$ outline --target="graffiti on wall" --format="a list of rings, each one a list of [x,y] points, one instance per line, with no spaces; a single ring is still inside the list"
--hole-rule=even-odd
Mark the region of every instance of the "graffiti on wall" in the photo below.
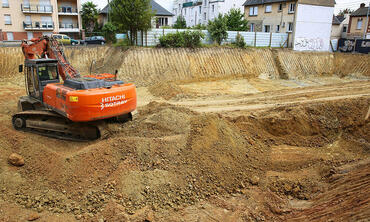
[[[322,50],[324,46],[324,42],[322,38],[296,38],[295,43],[295,48],[299,49],[300,50],[304,50],[317,51]]]
[[[340,39],[339,42],[338,48],[340,52],[353,52],[355,48],[355,42],[354,40],[344,39]]]

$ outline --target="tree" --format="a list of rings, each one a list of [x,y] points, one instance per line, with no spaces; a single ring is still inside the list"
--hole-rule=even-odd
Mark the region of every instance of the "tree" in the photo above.
[[[226,17],[221,14],[219,14],[219,16],[212,21],[209,21],[208,26],[207,28],[211,36],[211,39],[221,45],[222,41],[226,39],[227,39],[228,35],[227,30],[227,21]]]
[[[129,39],[132,46],[137,40],[137,31],[145,31],[151,28],[152,17],[154,16],[150,3],[150,0],[114,0],[110,2],[111,14],[111,18],[113,22],[117,27],[118,31],[123,32],[128,32]]]
[[[339,10],[341,11],[337,14],[340,16],[344,16],[346,14],[350,14],[354,11],[349,8],[347,8],[345,9]]]
[[[102,30],[107,41],[113,43],[117,40],[116,39],[115,35],[117,31],[117,27],[113,24],[110,22],[106,23],[103,27]]]
[[[173,28],[178,29],[185,29],[186,27],[186,22],[185,18],[181,15],[179,16],[178,16],[176,21],[174,25],[173,24]]]
[[[247,24],[248,26],[248,22],[244,17],[244,16],[240,10],[241,9],[234,9],[234,8],[230,10],[225,16],[227,20],[227,25],[228,31],[247,31],[248,29]]]
[[[87,2],[83,4],[82,5],[81,15],[83,28],[86,29],[87,32],[93,32],[97,23],[98,16],[98,12],[97,5],[90,1]]]

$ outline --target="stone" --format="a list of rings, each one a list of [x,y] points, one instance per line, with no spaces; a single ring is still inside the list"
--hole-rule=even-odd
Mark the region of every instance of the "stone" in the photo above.
[[[34,221],[39,219],[40,217],[40,215],[36,213],[32,213],[27,217],[27,221]]]
[[[18,166],[19,167],[24,165],[25,163],[24,159],[21,155],[14,153],[12,153],[8,158],[8,162],[13,165],[16,166]]]
[[[260,181],[259,177],[255,176],[254,176],[250,179],[250,183],[253,185],[258,185],[259,181]]]

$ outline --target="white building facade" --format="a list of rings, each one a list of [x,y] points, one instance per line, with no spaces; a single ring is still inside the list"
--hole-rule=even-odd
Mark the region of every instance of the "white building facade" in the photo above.
[[[175,22],[178,16],[182,16],[185,18],[187,26],[190,27],[200,24],[206,25],[211,20],[215,19],[220,14],[225,14],[229,12],[233,8],[239,8],[243,14],[244,10],[243,4],[246,0],[174,0],[173,9],[172,13],[176,16],[174,16]]]

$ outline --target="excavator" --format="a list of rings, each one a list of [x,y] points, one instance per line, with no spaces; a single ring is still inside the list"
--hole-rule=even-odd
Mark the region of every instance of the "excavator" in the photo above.
[[[135,85],[130,83],[125,83],[117,79],[117,70],[115,74],[109,74],[105,73],[101,74],[82,76],[68,61],[64,53],[63,46],[59,44],[57,40],[52,37],[44,36],[41,37],[22,41],[21,47],[25,58],[25,64],[19,65],[19,72],[24,72],[26,89],[27,95],[19,98],[18,105],[18,113],[12,116],[12,121],[13,127],[17,130],[35,133],[45,136],[66,140],[81,141],[89,141],[98,139],[107,135],[107,125],[113,122],[120,123],[132,120],[132,113],[136,108],[137,102]]]

